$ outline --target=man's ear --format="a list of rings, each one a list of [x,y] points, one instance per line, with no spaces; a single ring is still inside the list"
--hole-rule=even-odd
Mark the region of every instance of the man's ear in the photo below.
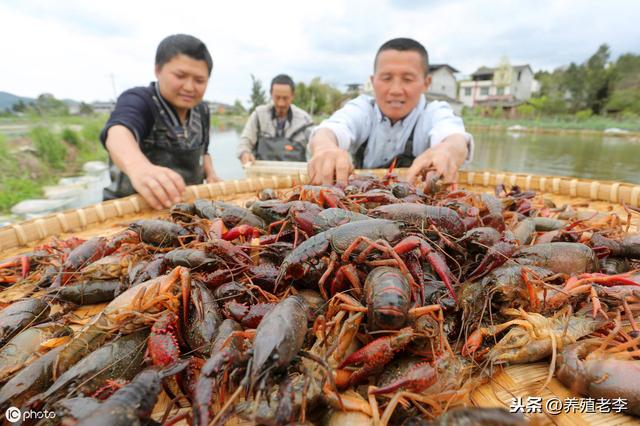
[[[424,88],[423,92],[427,92],[432,82],[432,76],[433,75],[429,74],[425,76],[424,81]]]
[[[159,78],[160,70],[161,70],[161,66],[157,65],[156,65],[154,69],[154,72],[157,80]]]

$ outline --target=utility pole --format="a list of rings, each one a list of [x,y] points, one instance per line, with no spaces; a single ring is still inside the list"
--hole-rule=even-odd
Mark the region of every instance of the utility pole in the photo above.
[[[115,77],[113,73],[112,73],[108,76],[110,76],[113,92],[114,97],[113,98],[114,102],[117,98],[117,93],[115,81]]]

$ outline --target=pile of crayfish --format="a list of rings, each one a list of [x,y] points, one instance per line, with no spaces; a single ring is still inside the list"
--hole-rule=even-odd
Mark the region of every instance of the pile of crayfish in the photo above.
[[[478,193],[435,182],[414,187],[389,172],[385,177],[353,176],[346,187],[299,186],[286,191],[263,190],[243,206],[205,199],[174,205],[163,218],[136,221],[108,236],[54,240],[25,254],[0,261],[0,413],[12,406],[27,410],[54,410],[56,417],[30,421],[38,424],[93,425],[166,424],[292,424],[519,425],[528,422],[523,415],[498,408],[473,408],[469,395],[506,365],[549,361],[549,374],[544,386],[555,376],[575,393],[591,398],[625,398],[628,414],[640,417],[640,329],[635,321],[640,310],[640,235],[628,232],[635,210],[627,209],[627,216],[557,205],[534,192],[500,186],[492,193]],[[94,316],[81,316],[82,304],[99,306]]]

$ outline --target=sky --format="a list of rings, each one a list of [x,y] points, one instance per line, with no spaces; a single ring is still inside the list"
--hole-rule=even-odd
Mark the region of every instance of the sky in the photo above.
[[[232,103],[238,98],[247,105],[251,87],[251,73],[260,78],[266,87],[275,74],[287,73],[297,81],[308,81],[317,76],[343,90],[348,83],[362,83],[371,75],[375,51],[386,40],[397,37],[411,37],[423,43],[429,52],[430,63],[447,63],[468,75],[481,66],[496,66],[503,56],[513,65],[530,64],[535,71],[583,62],[603,43],[609,44],[614,58],[628,52],[640,54],[640,0],[544,0],[518,1],[496,0],[352,0],[324,0],[311,2],[302,0],[232,1],[63,0],[51,1],[23,0],[0,0],[0,34],[2,58],[0,62],[0,90],[32,98],[42,93],[88,102],[114,99],[127,88],[144,85],[154,80],[155,48],[165,36],[177,33],[191,34],[204,41],[212,54],[215,66],[204,99]]]

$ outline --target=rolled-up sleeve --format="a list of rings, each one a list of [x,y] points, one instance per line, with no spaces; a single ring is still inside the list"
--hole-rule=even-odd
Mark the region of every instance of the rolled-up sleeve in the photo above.
[[[364,95],[350,101],[342,108],[334,113],[313,130],[312,137],[320,129],[328,129],[332,131],[336,137],[339,148],[346,150],[353,148],[353,145],[361,143],[368,138],[371,127],[372,105]]]
[[[150,97],[144,95],[144,88],[134,88],[126,91],[121,94],[118,99],[115,108],[100,134],[100,141],[105,146],[108,134],[108,130],[115,125],[121,125],[127,128],[134,136],[138,143],[145,139],[150,132],[154,122],[154,119]]]
[[[453,134],[460,134],[464,136],[467,142],[468,154],[466,160],[467,163],[473,158],[474,146],[474,141],[473,137],[470,133],[466,132],[462,118],[454,114],[452,109],[448,103],[440,101],[434,101],[428,104],[427,111],[431,124],[431,129],[429,132],[430,146],[432,147],[438,144],[448,137]]]

